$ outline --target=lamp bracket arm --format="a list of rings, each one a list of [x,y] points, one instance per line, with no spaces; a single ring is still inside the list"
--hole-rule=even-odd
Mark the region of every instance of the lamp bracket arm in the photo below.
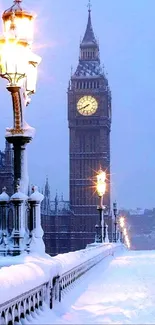
[[[20,87],[16,86],[8,86],[7,88],[10,93],[11,93],[13,106],[14,125],[13,127],[15,132],[16,130],[18,134],[19,129],[20,130],[23,129],[23,111],[21,98]]]

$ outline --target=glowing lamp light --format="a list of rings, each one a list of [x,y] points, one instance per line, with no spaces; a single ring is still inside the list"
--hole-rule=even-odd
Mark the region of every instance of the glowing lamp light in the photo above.
[[[101,183],[105,182],[106,178],[106,173],[104,171],[100,170],[98,175],[97,176],[97,182],[103,182]]]
[[[130,247],[130,242],[128,238],[126,240],[126,244],[129,249]]]
[[[127,235],[127,231],[126,227],[123,231],[125,237]]]
[[[130,243],[127,233],[125,236],[125,242],[128,248],[130,248]]]
[[[96,187],[98,195],[100,196],[98,197],[102,197],[105,193],[106,189],[106,182],[105,184],[106,177],[106,173],[101,170],[97,176],[97,187]]]
[[[28,43],[31,43],[33,41],[34,21],[35,16],[24,9],[21,8],[21,4],[22,0],[15,0],[13,5],[3,13],[2,17],[3,23],[3,27],[5,35],[6,35],[9,33],[11,22],[12,24],[12,16],[14,13],[14,20],[16,27],[16,32],[18,39],[23,40],[27,40]]]
[[[125,238],[125,240],[128,241],[128,235],[126,233]]]
[[[123,228],[125,224],[125,220],[124,217],[120,217],[120,227]]]
[[[1,39],[0,42],[0,73],[1,77],[6,78],[9,82],[9,86],[14,85],[18,86],[22,84],[21,83],[20,80],[25,77],[26,73],[27,73],[28,63],[29,50],[25,45],[25,43],[20,42],[15,39],[11,39],[7,40],[5,39]]]
[[[101,197],[105,194],[106,188],[106,184],[105,183],[103,184],[97,184],[97,192],[100,197]]]

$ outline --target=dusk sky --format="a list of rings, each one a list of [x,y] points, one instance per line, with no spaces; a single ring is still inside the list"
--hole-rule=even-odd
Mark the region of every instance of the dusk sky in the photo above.
[[[155,0],[92,0],[92,20],[94,31],[99,40],[101,60],[107,72],[112,95],[112,113],[111,151],[112,199],[117,199],[119,207],[133,208],[140,207],[155,207],[155,58]],[[28,145],[28,160],[30,181],[42,187],[48,174],[52,197],[54,197],[57,189],[60,196],[62,191],[66,200],[69,195],[69,137],[67,115],[67,89],[70,76],[71,64],[74,72],[78,62],[80,39],[85,32],[88,14],[87,7],[87,0],[25,0],[22,5],[38,14],[36,22],[36,40],[34,48],[42,57],[42,62],[39,68],[37,91],[26,111],[26,121],[32,126],[36,128],[36,136],[32,143]],[[12,113],[11,98],[5,87],[6,82],[1,80],[0,84],[1,108],[0,131],[0,148],[4,149],[4,142],[5,128],[12,125]],[[12,4],[12,0],[0,0],[0,11],[6,9]]]

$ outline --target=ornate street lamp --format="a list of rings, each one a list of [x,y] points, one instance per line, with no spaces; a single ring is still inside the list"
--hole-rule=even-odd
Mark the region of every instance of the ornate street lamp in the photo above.
[[[113,204],[113,211],[115,220],[114,223],[114,241],[116,244],[117,240],[117,205],[116,200]]]
[[[123,231],[125,224],[125,217],[121,216],[119,219],[119,223],[120,227],[121,238],[120,239],[122,243],[123,240]]]
[[[130,249],[130,241],[127,234],[125,236],[125,242],[128,248]]]
[[[96,243],[100,243],[100,239],[99,228],[100,228],[98,224],[96,224],[95,227],[96,232],[95,237],[95,241]]]
[[[21,4],[22,0],[15,0],[11,8],[5,11],[2,16],[3,24],[3,35],[0,39],[0,76],[8,80],[7,89],[11,94],[13,106],[13,127],[7,130],[6,137],[7,141],[13,144],[14,154],[14,189],[16,189],[17,182],[20,180],[21,190],[27,194],[28,188],[28,177],[25,173],[24,165],[26,164],[25,151],[26,144],[32,140],[34,133],[34,129],[29,126],[24,120],[24,106],[27,106],[30,101],[29,95],[33,94],[36,88],[37,74],[37,67],[41,60],[41,58],[32,52],[31,46],[33,41],[33,29],[34,15],[22,9]]]
[[[28,175],[27,171],[26,146],[32,139],[34,135],[34,129],[27,124],[24,119],[25,108],[30,102],[30,95],[34,94],[36,90],[37,74],[37,67],[41,61],[40,57],[32,52],[33,34],[33,25],[35,16],[22,8],[21,5],[22,0],[15,0],[12,6],[2,14],[3,26],[3,34],[0,40],[0,76],[8,81],[6,88],[11,94],[13,106],[13,127],[6,129],[6,138],[9,143],[13,144],[14,156],[14,193],[9,201],[13,208],[14,213],[13,230],[10,238],[8,238],[10,242],[8,249],[8,254],[13,255],[18,255],[25,251],[27,246],[29,251],[36,250],[41,246],[44,251],[44,245],[42,239],[42,235],[43,235],[40,222],[40,205],[43,198],[40,195],[38,191],[35,191],[35,198],[36,202],[35,211],[35,221],[32,226],[36,229],[30,229],[27,233],[27,224],[26,209],[28,189]],[[7,208],[8,201],[4,200],[5,193],[2,193],[0,203],[0,218],[5,216],[4,209]],[[4,248],[0,246],[0,252],[4,252]],[[32,215],[31,207],[32,203],[31,201],[30,208],[30,215]],[[5,225],[3,221],[2,227],[4,231]]]
[[[101,243],[105,238],[105,223],[104,225],[104,229],[103,226],[104,219],[103,212],[104,214],[103,197],[104,196],[106,189],[106,173],[100,169],[97,175],[97,181],[96,188],[100,201],[100,203],[98,207],[97,208],[99,211],[100,219],[100,223],[99,228],[100,226],[100,233],[98,241]]]
[[[128,235],[127,234],[127,229],[125,227],[123,231],[124,236]]]
[[[129,249],[130,247],[130,241],[127,233],[127,229],[125,227],[123,230],[124,239],[125,243],[126,244]]]

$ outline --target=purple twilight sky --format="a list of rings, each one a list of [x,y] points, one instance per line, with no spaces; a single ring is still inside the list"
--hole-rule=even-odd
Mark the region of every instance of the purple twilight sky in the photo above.
[[[95,33],[99,40],[100,46],[101,59],[107,71],[112,94],[112,107],[113,111],[111,141],[111,166],[113,199],[116,199],[120,207],[155,207],[155,82],[155,65],[154,61],[155,53],[155,0],[92,0],[92,21]],[[68,200],[69,174],[69,161],[67,107],[67,98],[66,93],[72,64],[75,70],[78,61],[80,37],[84,34],[87,22],[87,0],[23,0],[23,7],[34,10],[38,15],[35,31],[36,35],[35,49],[42,57],[42,62],[39,69],[37,92],[27,110],[26,115],[27,122],[36,128],[36,137],[28,147],[28,158],[30,181],[42,187],[48,174],[52,197],[54,196],[57,188],[59,194],[64,193],[64,197]],[[5,88],[5,82],[1,80],[0,84],[1,108],[0,131],[0,148],[3,149],[5,128],[12,125],[12,115],[11,100]],[[0,0],[0,11],[6,9],[12,4],[12,0]]]

